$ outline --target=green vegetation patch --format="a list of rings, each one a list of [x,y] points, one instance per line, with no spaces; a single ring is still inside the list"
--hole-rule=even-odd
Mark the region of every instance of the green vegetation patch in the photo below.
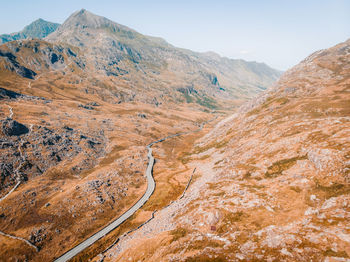
[[[218,160],[217,163],[216,161],[214,165],[216,165],[220,164],[223,160],[222,158],[221,160]]]
[[[302,191],[302,189],[300,187],[296,186],[290,186],[289,188],[297,193],[303,192]]]
[[[193,98],[194,97],[190,96],[187,92],[185,93],[184,94],[186,101],[186,103],[192,103],[193,102]]]
[[[224,245],[222,242],[210,240],[198,240],[191,242],[191,243],[188,248],[190,250],[202,250],[208,247],[216,248],[221,247]]]
[[[210,155],[203,155],[203,156],[198,159],[200,160],[204,160],[210,157]]]
[[[259,113],[261,110],[261,108],[256,108],[250,111],[246,114],[248,117]]]
[[[218,107],[217,102],[212,98],[204,95],[200,96],[196,95],[196,103],[198,103],[200,105],[210,109],[217,109]]]
[[[252,110],[247,113],[247,116],[251,116],[259,113],[264,109],[268,108],[271,104],[285,105],[286,104],[290,101],[288,98],[284,97],[275,98],[271,97],[268,97],[264,103],[260,106]]]

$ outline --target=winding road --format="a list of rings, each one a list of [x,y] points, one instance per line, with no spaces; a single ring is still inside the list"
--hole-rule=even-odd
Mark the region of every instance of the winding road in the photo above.
[[[198,129],[194,131],[190,132],[184,132],[171,135],[153,142],[147,145],[149,162],[146,171],[147,183],[147,187],[146,191],[142,197],[129,209],[118,218],[99,231],[64,254],[55,260],[55,262],[65,262],[72,258],[82,251],[86,248],[93,244],[100,239],[116,228],[120,225],[130,217],[139,209],[146,203],[153,193],[155,189],[155,182],[153,176],[153,168],[155,160],[152,154],[152,148],[151,148],[154,144],[162,142],[168,139],[192,133],[198,132],[203,129],[204,125],[216,119],[216,117],[211,120],[201,123]]]
[[[142,197],[134,205],[118,218],[102,229],[84,241],[65,253],[60,257],[55,260],[55,262],[63,262],[67,261],[72,258],[79,253],[116,228],[124,222],[146,203],[153,193],[155,188],[155,182],[153,176],[153,168],[155,160],[152,154],[152,146],[157,143],[163,142],[167,139],[171,138],[185,134],[186,133],[177,133],[179,134],[172,135],[153,142],[147,145],[148,153],[148,160],[149,158],[148,165],[146,171],[147,183],[147,187],[146,191]]]

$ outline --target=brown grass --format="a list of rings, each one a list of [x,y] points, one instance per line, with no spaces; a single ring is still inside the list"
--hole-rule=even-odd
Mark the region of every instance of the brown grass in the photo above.
[[[196,255],[198,256],[190,257],[186,258],[185,262],[223,262],[227,261],[227,259],[224,255],[220,255],[217,257],[210,257],[207,255]]]
[[[179,239],[184,237],[190,232],[187,229],[183,228],[180,227],[175,229],[170,232],[170,236],[171,234],[173,238],[172,237],[172,242],[179,240]]]
[[[276,162],[271,165],[266,172],[265,175],[266,178],[273,178],[278,176],[282,174],[282,172],[292,167],[296,162],[296,161],[306,159],[306,155],[304,156],[300,156],[287,159],[283,159]]]
[[[221,221],[220,220],[220,225],[217,229],[217,231],[220,235],[221,234],[228,232],[230,227],[235,223],[242,221],[244,218],[248,216],[248,215],[241,211],[240,211],[233,213],[229,212],[225,212],[223,217]]]
[[[336,196],[346,195],[350,194],[350,185],[348,184],[334,183],[328,186],[321,185],[319,181],[316,181],[315,190],[322,194],[326,199],[328,199],[332,197],[338,197]]]

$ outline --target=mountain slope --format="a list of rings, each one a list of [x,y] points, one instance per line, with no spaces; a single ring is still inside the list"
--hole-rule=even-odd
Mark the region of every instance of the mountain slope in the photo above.
[[[60,74],[63,68],[69,68],[71,75],[87,81],[89,86],[91,82],[113,80],[114,84],[108,84],[103,93],[104,99],[112,100],[115,94],[126,96],[128,100],[139,101],[159,105],[169,103],[176,105],[181,104],[188,104],[208,110],[224,108],[233,108],[270,86],[279,77],[280,72],[271,68],[264,64],[224,58],[214,54],[208,55],[174,47],[162,39],[143,35],[129,28],[93,14],[83,9],[73,14],[55,31],[46,37],[42,41],[32,40],[25,42],[11,42],[2,47],[2,51],[0,64],[4,64],[4,69],[16,72],[21,76],[32,78],[36,75],[51,77],[55,72]],[[127,86],[121,89],[118,85]],[[53,45],[56,52],[52,51]],[[66,50],[64,55],[61,50]]]
[[[86,55],[86,59],[94,63],[93,69],[104,73],[109,76],[119,76],[133,83],[133,75],[143,73],[148,78],[138,79],[148,85],[155,83],[149,80],[155,78],[161,83],[168,82],[168,88],[178,90],[189,100],[196,100],[194,90],[211,97],[228,98],[234,97],[244,99],[248,98],[271,85],[279,76],[280,72],[272,69],[265,65],[252,62],[222,58],[216,55],[214,59],[207,55],[173,47],[162,39],[143,35],[131,29],[113,22],[105,18],[93,14],[83,9],[71,15],[58,30],[45,39],[51,42],[65,43],[82,48]]]
[[[59,26],[59,24],[46,21],[42,19],[38,19],[33,22],[27,26],[21,31],[19,32],[8,34],[4,34],[0,35],[0,44],[2,44],[11,41],[24,39],[31,38],[38,38],[40,39],[45,37],[56,30]]]
[[[347,261],[350,256],[350,109],[350,40],[330,48],[314,53],[299,64],[285,73],[273,88],[256,99],[242,106],[238,113],[222,121],[207,135],[202,138],[192,152],[183,153],[182,159],[198,172],[185,197],[159,212],[152,221],[134,233],[120,239],[119,244],[103,255],[106,261],[122,261],[127,256],[133,260],[152,261],[303,261]]]

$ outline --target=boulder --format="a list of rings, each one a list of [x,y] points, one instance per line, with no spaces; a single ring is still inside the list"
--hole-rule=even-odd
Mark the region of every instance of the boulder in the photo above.
[[[6,119],[1,121],[2,123],[1,127],[2,129],[3,134],[7,136],[19,136],[25,134],[29,132],[29,129],[24,125],[14,120],[8,118]]]

